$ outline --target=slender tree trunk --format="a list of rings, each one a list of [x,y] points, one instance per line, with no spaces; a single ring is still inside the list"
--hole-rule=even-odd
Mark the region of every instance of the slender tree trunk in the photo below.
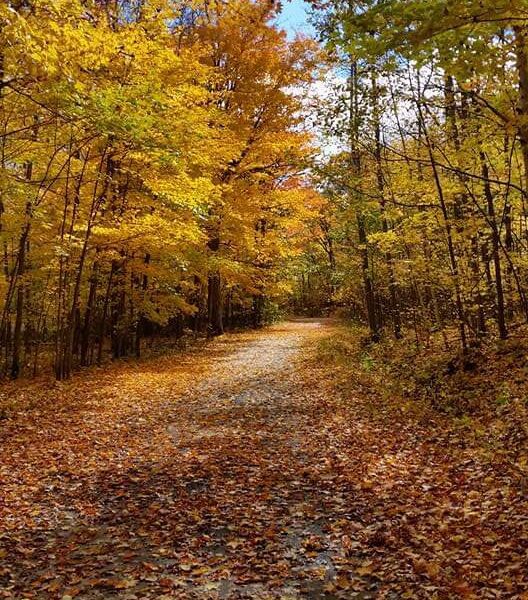
[[[83,325],[81,335],[81,347],[80,362],[81,366],[87,366],[89,363],[89,352],[92,328],[93,315],[95,308],[95,303],[99,277],[99,261],[96,259],[93,264],[88,297],[85,312]]]
[[[26,252],[30,229],[30,222],[28,221],[25,225],[21,234],[19,244],[16,277],[17,281],[16,306],[16,310],[15,323],[13,337],[13,346],[10,375],[14,379],[18,378],[21,368],[21,359],[22,331],[24,315],[24,299],[25,283],[24,279],[26,262]],[[31,210],[29,204],[27,211]]]
[[[379,326],[376,313],[376,304],[370,269],[367,240],[365,225],[363,216],[358,214],[357,217],[358,235],[360,247],[363,284],[364,285],[365,299],[368,323],[373,341],[379,341],[380,335]]]
[[[528,193],[528,50],[527,46],[528,42],[528,31],[525,25],[514,25],[516,62],[518,78],[519,99],[518,108],[519,123],[518,128],[524,168],[524,192],[525,198]]]
[[[500,257],[500,234],[497,222],[494,203],[494,199],[489,180],[489,170],[484,152],[480,151],[480,155],[482,171],[482,175],[484,179],[484,189],[489,219],[492,232],[492,254],[494,266],[495,278],[495,287],[497,307],[497,322],[500,339],[507,339],[508,333],[506,324],[501,262]]]
[[[115,272],[117,268],[117,261],[113,260],[111,266],[109,275],[107,285],[99,327],[98,338],[97,364],[101,366],[104,344],[106,324],[110,300],[111,291]]]
[[[463,352],[466,353],[468,349],[464,309],[460,287],[458,261],[456,255],[453,239],[452,228],[445,200],[444,192],[433,151],[432,145],[426,125],[421,104],[421,100],[417,98],[416,103],[420,120],[422,124],[422,128],[431,166],[433,173],[433,177],[443,217],[451,272],[455,290],[455,303],[460,334],[460,338]]]
[[[221,276],[218,270],[215,270],[208,275],[208,292],[207,296],[208,318],[208,335],[213,336],[218,336],[224,334],[223,319],[223,308],[222,287]],[[216,236],[209,240],[208,246],[209,250],[214,253],[218,252],[220,245],[220,239]]]
[[[135,355],[139,358],[141,354],[141,340],[144,334],[146,323],[146,318],[143,310],[141,308],[137,319],[135,341]],[[148,289],[148,275],[146,271],[145,271],[142,278],[141,287],[142,292],[143,296],[142,300],[144,303],[147,289]],[[150,263],[151,257],[149,253],[146,253],[144,260],[145,269],[147,269]]]
[[[351,191],[352,201],[358,202],[360,194],[356,191],[360,185],[361,169],[361,161],[359,143],[360,118],[359,109],[359,85],[357,61],[351,55],[350,60],[349,91],[349,143],[351,176],[354,187]],[[356,219],[361,258],[361,268],[364,291],[365,305],[370,334],[373,341],[378,341],[380,337],[379,323],[377,318],[376,301],[372,280],[365,217],[359,205],[356,209]]]
[[[382,155],[381,120],[379,105],[379,89],[376,77],[372,75],[374,124],[375,134],[375,147],[376,175],[382,221],[382,231],[388,234],[389,228],[386,211],[385,186],[383,174]],[[402,336],[401,329],[401,320],[398,302],[397,284],[394,272],[394,262],[391,252],[386,252],[385,256],[388,272],[389,279],[388,283],[390,302],[390,315],[392,319],[395,338],[399,340]]]
[[[90,208],[76,274],[69,315],[68,331],[66,336],[65,343],[62,353],[62,361],[61,378],[68,378],[71,374],[74,354],[78,344],[80,328],[80,306],[81,288],[93,225],[100,206],[106,197],[109,184],[113,171],[111,159],[107,155],[108,148],[105,147],[100,160],[97,179],[94,186]],[[99,186],[102,175],[104,179],[101,192],[99,192]],[[106,160],[107,168],[105,174],[103,167]]]

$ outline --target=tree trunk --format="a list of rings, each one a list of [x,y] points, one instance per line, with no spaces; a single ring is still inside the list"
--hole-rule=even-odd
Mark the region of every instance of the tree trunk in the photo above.
[[[484,152],[480,152],[480,156],[482,169],[482,175],[484,179],[484,189],[490,224],[492,231],[492,254],[494,266],[495,278],[495,285],[497,308],[497,322],[500,339],[506,339],[508,335],[505,318],[505,308],[500,255],[500,235],[495,212],[494,200],[489,181],[489,170]]]
[[[373,341],[379,341],[380,337],[379,327],[376,312],[376,305],[370,269],[366,231],[363,215],[357,215],[358,237],[360,246],[362,270],[362,274],[364,289],[367,318],[370,331]]]
[[[146,318],[143,310],[141,308],[137,319],[135,341],[135,355],[139,358],[141,354],[141,340],[144,334],[146,325]],[[143,303],[144,301],[144,297],[148,288],[148,275],[146,271],[143,275],[141,286],[141,289],[143,293]],[[144,260],[145,269],[147,269],[150,262],[151,257],[149,253],[146,253]]]
[[[208,334],[212,336],[218,336],[224,334],[223,321],[222,292],[221,287],[221,278],[219,273],[210,273],[208,279]]]
[[[30,222],[25,225],[20,237],[18,255],[16,275],[17,281],[16,308],[15,326],[14,327],[12,357],[10,374],[13,379],[18,378],[21,368],[21,362],[22,330],[24,314],[24,290],[25,286],[24,281],[27,243],[30,230]]]
[[[98,283],[99,271],[99,261],[96,259],[93,264],[88,297],[85,313],[84,323],[81,334],[81,351],[80,362],[82,366],[87,366],[89,363],[88,357],[92,325],[92,319],[95,306],[95,302]]]
[[[263,323],[264,296],[260,295],[255,295],[253,298],[253,327],[256,329],[262,327]]]
[[[218,336],[224,334],[223,319],[223,306],[221,274],[216,270],[208,274],[208,293],[207,297],[208,317],[208,336]],[[218,252],[220,245],[220,239],[215,236],[208,243],[209,250],[214,253]]]
[[[524,168],[524,192],[525,198],[528,193],[528,62],[527,45],[528,39],[527,30],[524,25],[514,25],[516,62],[518,78],[519,99],[517,113],[518,111],[519,123],[518,128]]]

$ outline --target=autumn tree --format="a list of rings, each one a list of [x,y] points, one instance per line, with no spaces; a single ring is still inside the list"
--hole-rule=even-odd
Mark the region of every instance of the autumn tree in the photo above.
[[[141,352],[141,339],[154,333],[181,335],[185,326],[208,324],[210,333],[221,333],[226,303],[233,321],[237,310],[255,314],[254,323],[260,323],[264,297],[275,294],[278,270],[287,257],[288,228],[302,213],[302,193],[295,194],[296,176],[310,151],[308,137],[298,129],[301,86],[311,78],[313,48],[307,41],[290,41],[273,25],[274,9],[266,2],[242,2],[224,7],[153,0],[142,2],[108,2],[56,0],[49,2],[4,3],[0,8],[0,33],[2,37],[0,105],[2,160],[0,167],[0,207],[3,271],[0,334],[4,372],[16,378],[22,371],[38,370],[39,361],[52,359],[58,379],[68,377],[75,366],[101,362],[109,350],[114,358]]]
[[[330,160],[325,167],[328,193],[335,196],[338,179],[342,206],[353,193],[362,207],[359,214],[344,216],[348,224],[356,226],[359,245],[347,242],[337,249],[338,269],[347,281],[343,289],[363,289],[365,316],[375,339],[378,328],[390,326],[397,338],[403,329],[412,332],[419,344],[428,344],[432,335],[441,330],[445,345],[450,343],[449,329],[455,326],[460,345],[464,351],[494,331],[503,339],[519,319],[526,316],[525,216],[526,190],[524,78],[526,42],[523,37],[525,3],[420,1],[411,3],[396,0],[388,2],[329,2],[316,4],[316,17],[321,37],[327,45],[341,88],[341,102],[327,102],[326,113],[342,153],[342,161]],[[352,180],[360,159],[362,170],[359,185]],[[353,124],[356,144],[350,146],[351,130],[346,121]],[[361,118],[359,130],[354,114]],[[362,281],[354,279],[363,272]]]
[[[213,96],[222,126],[226,128],[224,159],[214,178],[218,191],[217,201],[210,206],[207,225],[209,265],[207,293],[208,330],[213,336],[222,333],[224,305],[227,299],[233,310],[232,301],[242,291],[243,296],[249,295],[256,324],[261,322],[261,312],[268,281],[273,282],[273,269],[279,255],[270,240],[284,219],[294,217],[296,211],[287,182],[302,168],[308,151],[308,137],[299,129],[302,89],[312,78],[314,45],[309,41],[300,39],[288,43],[285,33],[272,26],[277,9],[270,3],[256,3],[244,0],[205,8],[206,17],[198,28],[198,35],[207,48],[206,64],[214,69]]]

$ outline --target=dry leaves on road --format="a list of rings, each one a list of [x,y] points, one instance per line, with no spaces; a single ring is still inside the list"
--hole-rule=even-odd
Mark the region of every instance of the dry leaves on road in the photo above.
[[[0,432],[3,461],[1,468],[0,597],[50,599],[295,598],[526,598],[528,583],[526,554],[528,546],[527,503],[522,491],[489,464],[480,463],[467,448],[440,434],[434,423],[375,418],[365,397],[344,398],[337,392],[331,367],[316,360],[316,341],[332,332],[332,325],[295,321],[260,333],[226,336],[195,355],[185,354],[89,372],[62,386],[30,384],[11,388],[11,408]]]

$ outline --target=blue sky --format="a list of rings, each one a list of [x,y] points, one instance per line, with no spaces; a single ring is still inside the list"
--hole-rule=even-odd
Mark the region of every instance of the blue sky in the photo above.
[[[298,32],[309,34],[313,33],[313,30],[308,23],[307,16],[308,4],[302,0],[283,0],[283,9],[277,20],[278,25],[287,31],[290,37],[292,37]]]

